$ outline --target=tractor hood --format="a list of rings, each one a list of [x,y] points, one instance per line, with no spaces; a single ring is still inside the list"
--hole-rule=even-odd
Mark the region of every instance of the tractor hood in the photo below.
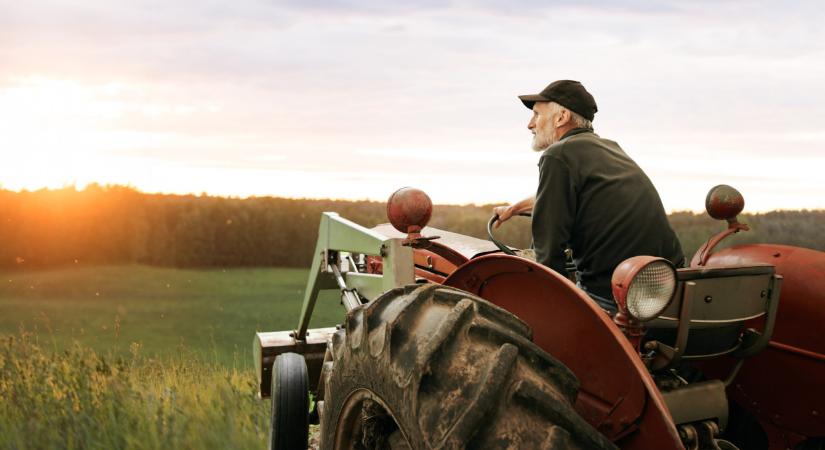
[[[424,227],[421,232],[421,236],[441,236],[435,242],[449,248],[465,257],[468,260],[481,255],[499,251],[499,249],[490,241],[447,231],[431,227]],[[384,223],[373,227],[372,230],[391,238],[406,238],[407,235],[398,231],[390,223]]]

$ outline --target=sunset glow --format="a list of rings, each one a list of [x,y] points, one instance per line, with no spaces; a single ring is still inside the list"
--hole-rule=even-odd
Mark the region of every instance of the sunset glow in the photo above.
[[[815,2],[795,4],[795,8],[720,2],[709,9],[701,4],[614,2],[608,8],[562,3],[537,9],[533,3],[435,6],[425,3],[400,7],[360,1],[351,4],[275,5],[248,1],[231,8],[200,8],[193,2],[159,6],[140,3],[73,8],[60,3],[6,5],[0,24],[0,188],[15,190],[83,186],[89,183],[130,185],[147,192],[194,193],[233,196],[273,196],[383,200],[396,188],[410,184],[428,191],[437,203],[482,203],[515,201],[535,191],[537,154],[530,150],[529,114],[515,96],[538,91],[555,78],[580,79],[597,99],[596,133],[619,142],[653,179],[668,210],[701,210],[706,190],[719,182],[735,185],[745,194],[750,211],[799,208],[825,208],[825,132],[820,121],[825,115],[825,31],[819,26],[825,13]],[[553,37],[541,30],[554,28]]]

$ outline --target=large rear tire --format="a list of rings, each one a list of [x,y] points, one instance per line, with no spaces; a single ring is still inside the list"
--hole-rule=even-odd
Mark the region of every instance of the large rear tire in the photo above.
[[[295,353],[285,353],[277,356],[273,364],[272,377],[270,436],[269,450],[307,450],[308,443],[309,409],[308,374],[307,366],[303,356]]]
[[[321,449],[432,449],[437,448],[522,449],[611,449],[616,447],[579,416],[572,406],[577,394],[578,382],[570,370],[531,342],[531,331],[527,325],[508,312],[482,299],[457,289],[430,284],[393,290],[372,302],[348,313],[345,327],[333,336],[323,373],[324,393],[321,416]]]

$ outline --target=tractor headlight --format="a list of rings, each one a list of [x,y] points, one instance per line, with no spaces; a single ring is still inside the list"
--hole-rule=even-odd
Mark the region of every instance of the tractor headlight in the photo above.
[[[619,309],[641,322],[647,321],[658,317],[669,305],[675,293],[677,284],[675,267],[666,259],[647,256],[636,256],[623,261],[615,270],[612,277],[613,293]]]

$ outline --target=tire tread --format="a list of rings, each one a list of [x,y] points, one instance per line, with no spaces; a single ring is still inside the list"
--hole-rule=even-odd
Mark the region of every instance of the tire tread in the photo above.
[[[349,312],[344,333],[336,334],[330,347],[332,366],[325,369],[324,410],[321,420],[322,448],[332,448],[341,413],[352,393],[366,390],[387,408],[413,449],[458,448],[489,448],[612,449],[616,447],[578,415],[573,407],[579,384],[571,370],[531,342],[532,331],[525,323],[507,311],[468,293],[434,283],[391,290],[370,303]]]

